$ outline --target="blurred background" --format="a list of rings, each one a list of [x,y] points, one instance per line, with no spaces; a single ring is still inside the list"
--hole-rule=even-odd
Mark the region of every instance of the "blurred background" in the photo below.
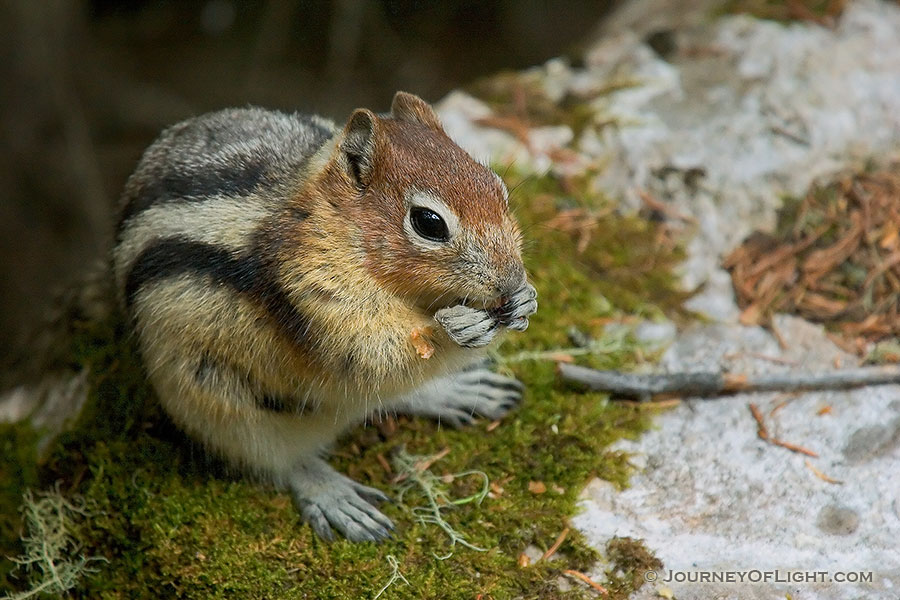
[[[77,280],[89,265],[106,257],[118,194],[144,149],[164,127],[192,115],[228,106],[255,105],[323,114],[341,122],[355,106],[386,110],[396,89],[414,92],[434,103],[451,90],[498,71],[533,66],[555,56],[568,55],[574,60],[615,0],[501,0],[497,1],[327,0],[5,0],[0,3],[0,139],[0,370],[9,366],[49,308],[56,292]]]

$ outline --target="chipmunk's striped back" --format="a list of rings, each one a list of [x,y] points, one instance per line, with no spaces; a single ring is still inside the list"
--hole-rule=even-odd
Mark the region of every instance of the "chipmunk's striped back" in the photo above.
[[[240,256],[248,253],[253,231],[264,217],[283,204],[300,183],[304,165],[335,132],[333,123],[317,117],[291,115],[251,108],[225,110],[185,121],[166,130],[147,151],[126,186],[122,201],[114,259],[116,282],[126,306],[130,308],[142,287],[149,281],[192,273],[239,289],[247,287],[257,269],[253,258],[241,265]]]

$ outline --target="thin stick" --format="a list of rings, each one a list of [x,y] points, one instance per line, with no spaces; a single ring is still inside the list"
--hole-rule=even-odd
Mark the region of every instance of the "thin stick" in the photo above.
[[[591,579],[586,575],[580,572],[573,570],[569,569],[562,572],[565,574],[576,578],[582,581],[604,595],[608,594],[608,590],[604,587]]]
[[[569,527],[565,527],[560,534],[553,544],[540,558],[538,562],[548,559],[557,551],[562,544],[566,537],[569,532]]]
[[[389,463],[382,453],[376,454],[376,458],[379,463],[385,471],[388,476],[391,476],[393,473],[391,467]]]
[[[771,436],[764,422],[762,414],[757,405],[750,402],[748,406],[758,426],[757,433],[758,437],[774,445],[782,447],[792,451],[814,457],[818,457],[817,453],[804,447]]]
[[[594,390],[610,392],[615,395],[648,400],[654,395],[663,394],[704,397],[747,392],[842,389],[873,385],[900,384],[900,368],[893,366],[835,370],[821,373],[799,372],[776,373],[759,375],[725,374],[714,372],[691,372],[664,374],[634,374],[615,371],[602,371],[565,363],[557,363],[558,371],[563,379],[585,385]]]
[[[827,475],[818,469],[807,459],[804,464],[819,478],[828,483],[835,484],[843,484],[843,481],[833,478]]]
[[[770,438],[768,441],[773,444],[801,454],[802,454],[815,458],[819,457],[818,453],[807,448],[796,444],[775,438]]]
[[[414,467],[417,471],[422,472],[426,471],[428,469],[436,462],[447,456],[450,452],[450,447],[446,447],[434,455],[430,456],[415,464]]]
[[[751,402],[748,406],[758,426],[757,434],[760,439],[768,441],[770,437],[761,413],[757,405]]]

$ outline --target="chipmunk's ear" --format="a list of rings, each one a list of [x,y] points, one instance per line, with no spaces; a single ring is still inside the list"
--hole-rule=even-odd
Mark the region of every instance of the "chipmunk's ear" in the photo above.
[[[340,149],[344,157],[350,177],[361,187],[367,186],[371,180],[371,176],[374,164],[375,142],[377,123],[376,115],[367,109],[357,109],[351,116],[344,128]]]
[[[420,123],[438,132],[444,132],[439,117],[432,107],[418,96],[402,91],[398,91],[394,97],[391,108],[391,113],[394,119],[410,122]]]

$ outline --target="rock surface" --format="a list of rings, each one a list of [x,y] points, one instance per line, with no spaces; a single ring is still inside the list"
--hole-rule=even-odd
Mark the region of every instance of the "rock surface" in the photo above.
[[[603,30],[601,41],[587,52],[584,68],[572,68],[556,60],[527,75],[542,83],[548,97],[593,97],[594,123],[579,137],[531,131],[528,143],[496,128],[487,133],[474,120],[491,115],[489,106],[461,93],[450,95],[440,107],[448,131],[477,155],[525,170],[592,173],[596,183],[627,210],[638,209],[646,193],[695,226],[682,276],[686,288],[699,290],[687,305],[711,319],[679,333],[663,357],[662,367],[673,371],[719,369],[753,373],[788,369],[829,370],[858,362],[831,343],[821,328],[795,318],[781,316],[775,321],[786,347],[763,329],[739,325],[729,277],[719,266],[721,258],[754,229],[771,229],[784,194],[803,194],[813,179],[866,163],[899,156],[900,136],[900,5],[870,0],[851,1],[834,29],[803,23],[784,25],[741,15],[711,19],[707,1],[679,4],[641,0],[626,4]],[[690,400],[659,417],[657,430],[623,446],[640,470],[624,493],[597,479],[584,491],[583,512],[573,520],[599,550],[613,535],[641,537],[666,565],[657,582],[638,591],[638,597],[719,598],[900,598],[900,419],[900,385],[835,392],[740,395],[718,401]],[[762,441],[747,405],[757,403],[773,436],[814,450],[819,456],[808,457]],[[702,572],[732,575],[736,582],[704,583],[662,581],[677,571],[677,578],[698,578]],[[643,40],[660,30],[673,42],[662,58]],[[575,155],[563,164],[549,158],[562,148]],[[872,581],[837,583],[842,573]]]
[[[789,593],[793,599],[881,597],[894,598],[900,590],[900,559],[895,552],[900,526],[900,386],[881,386],[854,390],[797,394],[770,393],[748,394],[717,400],[690,400],[659,418],[658,427],[635,442],[617,444],[617,448],[635,454],[633,461],[641,468],[629,489],[621,492],[596,479],[584,492],[583,511],[573,522],[599,547],[612,535],[641,537],[665,564],[665,577],[697,577],[703,572],[776,572],[783,581],[793,572],[815,578],[801,583],[659,583],[672,589],[678,598],[766,598]],[[711,367],[735,372],[754,373],[790,370],[820,371],[853,364],[855,359],[832,344],[821,329],[795,317],[776,318],[776,328],[789,345],[783,350],[774,336],[764,330],[726,323],[697,325],[682,333],[664,356],[662,366],[669,371],[688,371]],[[747,404],[758,404],[770,434],[818,453],[818,457],[808,457],[761,441]],[[872,584],[833,584],[828,578],[849,571],[872,574]],[[839,482],[831,484],[817,476],[817,471]],[[640,597],[655,597],[649,585]]]

